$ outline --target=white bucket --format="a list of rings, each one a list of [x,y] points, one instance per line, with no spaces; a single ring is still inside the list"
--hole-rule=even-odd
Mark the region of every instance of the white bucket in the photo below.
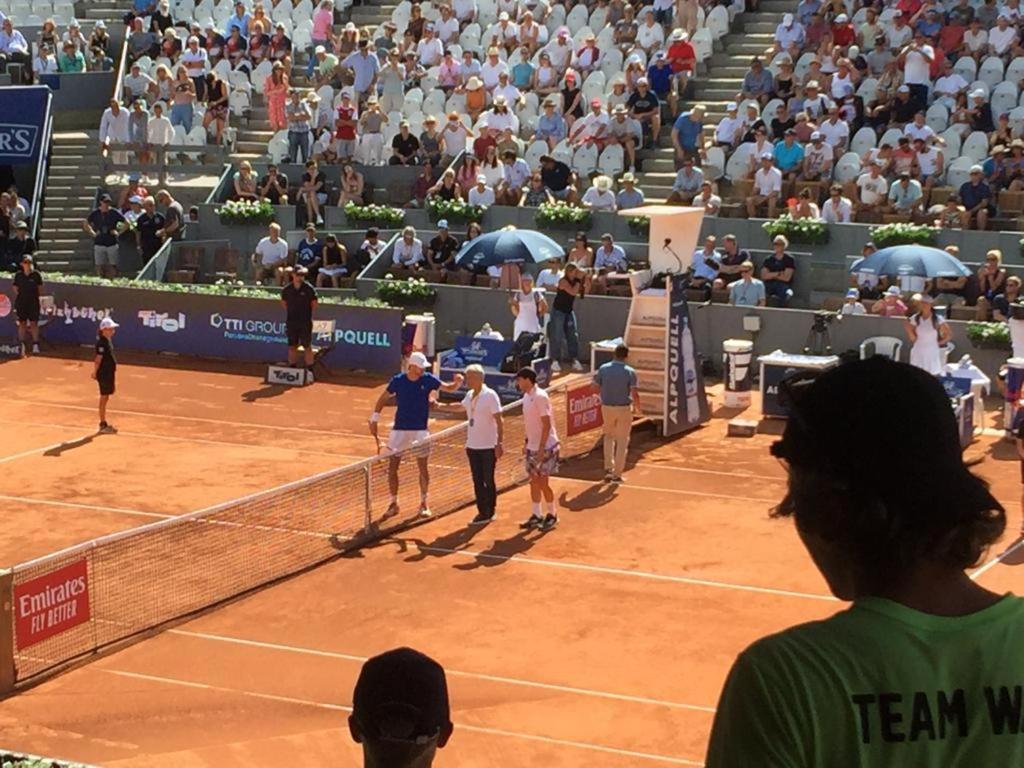
[[[750,406],[752,395],[752,365],[753,343],[748,340],[728,339],[723,342],[723,363],[725,378],[724,403],[727,408],[746,408]]]

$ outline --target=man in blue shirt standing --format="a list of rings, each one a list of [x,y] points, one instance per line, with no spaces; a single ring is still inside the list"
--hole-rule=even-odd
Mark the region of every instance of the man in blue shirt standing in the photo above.
[[[676,163],[677,169],[686,158],[695,159],[704,153],[704,146],[703,118],[705,110],[704,105],[696,105],[690,110],[682,113],[676,120],[672,130],[672,141],[676,156]]]
[[[603,440],[605,480],[614,483],[622,483],[632,426],[632,414],[640,412],[640,401],[636,371],[626,363],[630,351],[624,343],[614,349],[614,359],[600,367],[594,377],[594,381],[600,388],[603,429]]]
[[[395,375],[378,398],[369,421],[369,431],[377,442],[379,452],[378,424],[382,409],[393,399],[396,404],[396,414],[387,445],[390,457],[388,476],[390,503],[380,523],[399,514],[399,470],[403,455],[407,453],[417,458],[421,499],[419,513],[422,518],[431,516],[428,501],[429,477],[428,461],[430,449],[428,423],[430,407],[436,391],[453,392],[461,387],[464,379],[461,374],[456,374],[452,382],[445,384],[432,374],[427,372],[428,364],[426,356],[415,351],[408,359],[407,373]]]

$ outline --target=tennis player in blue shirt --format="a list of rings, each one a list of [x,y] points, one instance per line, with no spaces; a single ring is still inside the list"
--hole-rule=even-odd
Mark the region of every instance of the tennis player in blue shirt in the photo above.
[[[390,456],[388,476],[390,503],[382,521],[398,515],[399,470],[403,455],[408,453],[416,458],[418,464],[421,499],[419,515],[427,518],[431,514],[428,502],[429,476],[428,462],[429,456],[429,437],[428,422],[431,405],[437,391],[452,392],[462,387],[464,376],[456,374],[452,382],[445,384],[432,374],[427,372],[428,360],[422,353],[417,352],[410,355],[406,372],[395,375],[389,382],[385,391],[379,397],[369,421],[370,434],[376,439],[379,452],[378,424],[382,410],[393,398],[396,404],[396,412],[392,430],[389,436],[387,446]]]

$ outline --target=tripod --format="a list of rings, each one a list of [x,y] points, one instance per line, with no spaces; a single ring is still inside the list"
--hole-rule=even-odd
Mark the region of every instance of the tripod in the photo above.
[[[803,354],[823,355],[831,355],[832,349],[829,325],[832,318],[828,316],[824,316],[820,314],[816,314],[812,326],[808,332],[803,350]]]

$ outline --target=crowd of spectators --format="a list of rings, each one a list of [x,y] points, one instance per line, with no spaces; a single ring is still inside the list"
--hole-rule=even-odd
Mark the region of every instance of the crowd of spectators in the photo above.
[[[17,188],[12,185],[4,191],[0,191],[0,268],[4,273],[16,270],[23,256],[33,254],[36,249],[36,243],[30,234],[31,206],[28,200],[21,196]]]
[[[72,19],[68,22],[66,30],[62,32],[52,17],[43,21],[37,34],[27,36],[15,26],[17,20],[0,12],[0,72],[8,71],[9,63],[20,66],[20,82],[26,84],[37,81],[40,76],[91,71],[105,71],[111,69],[117,53],[113,48],[113,43],[104,21],[97,20],[88,36],[84,33],[78,20]]]

